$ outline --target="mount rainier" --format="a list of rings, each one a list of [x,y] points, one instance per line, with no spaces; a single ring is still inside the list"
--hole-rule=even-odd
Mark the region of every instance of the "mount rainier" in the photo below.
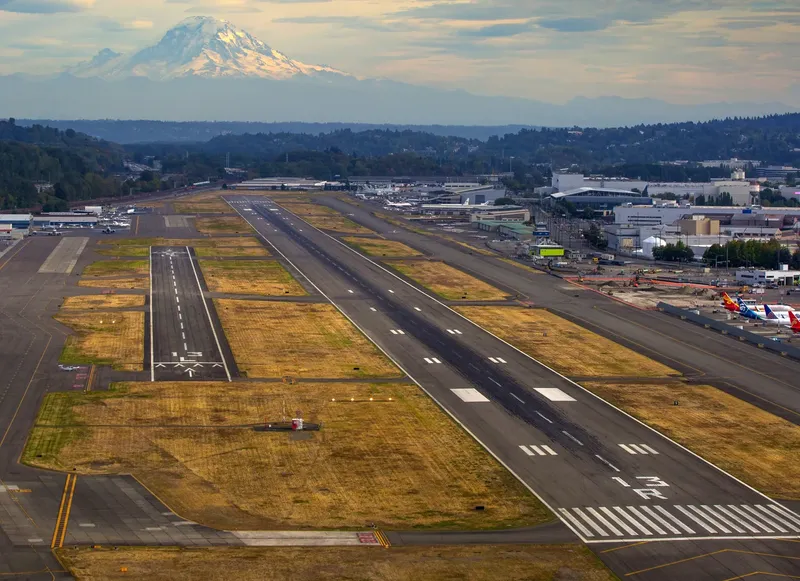
[[[132,77],[146,77],[153,80],[167,80],[191,76],[210,78],[243,78],[248,77],[278,80],[285,80],[299,75],[308,76],[326,75],[349,76],[344,73],[328,66],[306,64],[290,58],[227,21],[205,16],[198,16],[185,19],[166,33],[158,44],[143,49],[129,56],[122,55],[107,48],[102,50],[94,58],[67,69],[67,73],[77,77],[88,78],[120,79]]]

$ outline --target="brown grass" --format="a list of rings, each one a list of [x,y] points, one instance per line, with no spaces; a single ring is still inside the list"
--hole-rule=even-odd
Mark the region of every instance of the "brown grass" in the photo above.
[[[235,211],[225,202],[219,198],[215,200],[190,202],[190,201],[173,202],[173,207],[177,213],[182,214],[220,213],[232,213]]]
[[[376,234],[372,230],[360,225],[346,217],[337,211],[328,207],[316,204],[280,200],[280,206],[306,221],[314,227],[339,233],[354,234]]]
[[[86,288],[121,289],[144,290],[149,289],[149,277],[140,277],[138,278],[130,277],[124,278],[83,278],[78,281],[78,286]]]
[[[396,257],[421,256],[422,253],[400,242],[388,240],[357,237],[347,237],[342,240],[371,256],[384,257]]]
[[[139,246],[117,245],[110,247],[102,247],[95,249],[95,252],[101,255],[106,256],[133,257],[149,257],[150,250],[148,246]]]
[[[342,315],[332,305],[315,303],[297,303],[216,299],[215,304],[239,370],[244,371],[251,377],[281,377],[285,376],[321,378],[379,377],[394,377],[402,375],[398,369]]]
[[[252,236],[245,237],[209,238],[185,239],[177,239],[156,237],[152,238],[132,238],[108,240],[102,240],[98,244],[102,246],[109,245],[121,248],[127,246],[139,247],[160,246],[170,246],[211,247],[241,247],[260,246],[261,244],[258,239]]]
[[[371,521],[382,527],[467,529],[516,527],[541,523],[551,518],[541,503],[415,386],[399,384],[325,384],[148,382],[115,386],[111,392],[53,393],[46,397],[24,455],[24,461],[38,466],[81,473],[132,473],[180,516],[216,528],[246,530],[361,528]],[[250,425],[291,418],[299,409],[307,421],[322,423],[322,429],[299,440],[286,433],[255,432]],[[474,511],[475,505],[485,505],[485,511]]]
[[[723,469],[770,496],[792,500],[800,500],[800,426],[769,413],[711,386],[678,383],[637,385],[623,385],[587,383],[586,387],[608,401],[620,407]],[[678,406],[672,405],[675,400],[679,402]]]
[[[97,312],[85,313],[61,312],[53,318],[74,330],[75,334],[68,337],[60,358],[61,363],[73,364],[90,363],[110,365],[119,370],[138,371],[143,370],[144,350],[144,312]]]
[[[203,247],[195,248],[195,253],[199,258],[216,257],[266,257],[271,255],[263,246],[242,246],[238,247],[234,246],[230,247],[219,246],[215,247]]]
[[[279,204],[290,212],[301,217],[314,216],[342,216],[339,212],[331,208],[309,202],[282,199]]]
[[[391,260],[384,263],[435,293],[448,300],[504,300],[508,298],[507,293],[440,261],[413,261]]]
[[[198,231],[204,234],[214,235],[217,234],[252,234],[253,230],[245,220],[238,216],[220,217],[208,218],[204,217],[195,219],[195,226]]]
[[[124,239],[109,247],[101,246],[95,250],[98,254],[110,256],[133,256],[149,258],[150,246],[189,246],[195,248],[195,252],[198,257],[229,257],[270,256],[270,254],[255,237],[225,237],[223,238],[181,239],[149,238],[145,239]]]
[[[113,276],[122,277],[142,275],[149,275],[149,260],[106,260],[95,262],[85,267],[82,273],[83,277],[90,276]]]
[[[320,581],[609,581],[616,579],[588,549],[574,545],[515,545],[497,546],[471,545],[439,547],[395,547],[385,550],[356,547],[266,548],[200,548],[196,549],[123,547],[117,551],[109,549],[71,548],[57,550],[57,554],[76,578],[86,581],[144,579],[152,581],[185,581],[203,579],[207,581],[251,581],[301,579]],[[127,573],[120,573],[121,566],[127,568]]]
[[[66,297],[62,305],[62,309],[81,310],[91,310],[109,308],[128,308],[143,307],[145,304],[145,296],[141,295],[122,295],[115,294],[111,295],[85,295]]]
[[[307,295],[305,290],[279,262],[273,261],[219,261],[201,260],[199,262],[206,282],[210,291],[215,292],[245,294],[269,296],[290,295],[298,296]]]
[[[352,234],[376,234],[373,231],[356,223],[349,219],[342,216],[330,215],[314,215],[312,216],[304,216],[303,219],[314,227],[321,229],[339,233]]]
[[[542,309],[532,309],[521,307],[498,307],[466,306],[455,309],[462,314],[543,363],[568,376],[609,376],[660,377],[677,374],[674,370]]]

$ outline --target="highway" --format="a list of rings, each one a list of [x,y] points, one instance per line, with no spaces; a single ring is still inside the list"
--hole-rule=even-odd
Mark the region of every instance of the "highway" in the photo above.
[[[188,380],[231,380],[231,371],[220,342],[221,332],[217,331],[212,313],[203,294],[199,269],[189,247],[152,247],[150,251],[151,280],[150,325],[150,363],[151,381]]]
[[[800,532],[800,516],[726,474],[455,313],[442,302],[411,285],[379,265],[264,198],[228,196],[228,201],[271,245],[404,370],[418,384],[558,515],[562,522],[586,543],[623,542],[662,539],[692,539],[797,537]]]

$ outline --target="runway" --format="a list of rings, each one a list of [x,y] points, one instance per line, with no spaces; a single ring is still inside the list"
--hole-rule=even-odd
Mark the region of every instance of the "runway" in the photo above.
[[[151,381],[188,380],[231,380],[231,371],[223,351],[220,339],[221,331],[217,331],[208,302],[204,297],[199,270],[190,247],[152,247],[150,253],[151,270],[150,355]]]
[[[629,417],[466,320],[439,301],[423,293],[324,233],[303,224],[303,233],[296,226],[300,218],[271,210],[271,203],[250,203],[261,220],[242,212],[280,251],[296,252],[300,246],[308,256],[291,258],[331,300],[507,465],[536,491],[585,542],[650,538],[775,535],[744,518],[744,513],[774,519],[782,508]],[[800,517],[790,514],[782,534],[800,533]],[[332,272],[324,274],[310,263],[314,262]],[[653,509],[643,501],[657,501]]]
[[[603,544],[716,539],[797,538],[800,531],[800,516],[752,489],[508,345],[372,261],[263,198],[229,196],[229,202],[289,262],[388,355],[475,438],[551,508],[579,539],[602,550]]]
[[[390,240],[403,242],[425,253],[529,300],[596,332],[678,370],[693,380],[708,383],[795,423],[800,423],[800,364],[721,335],[677,320],[665,314],[633,308],[591,291],[586,291],[557,277],[531,274],[516,266],[491,257],[469,252],[462,247],[435,237],[423,235],[389,224],[369,213],[379,208],[356,206],[331,197],[324,197],[320,201]]]

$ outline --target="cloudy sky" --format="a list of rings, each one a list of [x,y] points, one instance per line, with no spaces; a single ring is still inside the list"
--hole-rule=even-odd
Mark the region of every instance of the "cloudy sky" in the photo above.
[[[16,72],[49,73],[88,58],[105,46],[124,53],[156,42],[167,29],[189,15],[205,14],[228,19],[289,56],[309,63],[328,64],[361,77],[382,77],[407,82],[468,90],[475,93],[517,96],[562,103],[573,97],[612,95],[658,98],[677,103],[728,101],[779,101],[800,107],[800,0],[281,0],[0,0],[0,75]]]

